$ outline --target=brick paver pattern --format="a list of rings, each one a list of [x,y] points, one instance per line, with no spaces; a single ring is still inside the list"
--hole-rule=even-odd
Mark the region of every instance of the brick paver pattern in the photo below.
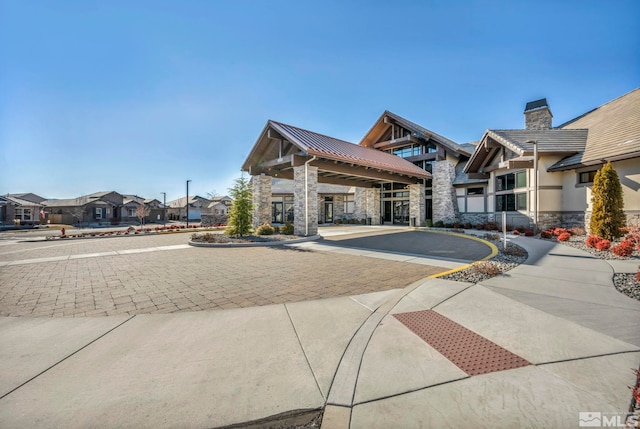
[[[325,252],[305,251],[279,247],[265,248],[191,248],[185,249],[34,263],[0,267],[0,316],[56,317],[128,315],[139,314],[228,309],[353,295],[405,287],[413,282],[446,269],[437,267]],[[0,261],[14,261],[46,257],[180,244],[185,244],[189,238],[185,233],[171,236],[100,238],[86,240],[22,243],[0,246]]]

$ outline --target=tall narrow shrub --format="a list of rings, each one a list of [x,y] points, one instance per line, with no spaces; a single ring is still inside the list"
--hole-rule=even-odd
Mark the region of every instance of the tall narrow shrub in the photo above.
[[[625,227],[626,221],[626,216],[623,210],[624,205],[621,185],[617,173],[609,161],[595,176],[592,189],[592,214],[590,222],[590,233],[595,236],[611,240],[622,236],[621,228]]]
[[[230,195],[234,200],[228,214],[228,227],[226,231],[227,235],[242,236],[249,234],[252,228],[252,215],[253,207],[251,183],[248,178],[243,177],[236,179],[233,187],[229,188]]]

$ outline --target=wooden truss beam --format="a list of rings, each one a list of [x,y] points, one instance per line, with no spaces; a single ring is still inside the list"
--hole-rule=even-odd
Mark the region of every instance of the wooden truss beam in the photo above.
[[[362,167],[354,166],[322,160],[316,160],[309,164],[318,167],[319,171],[323,171],[347,175],[356,178],[360,178],[369,179],[377,181],[381,181],[396,182],[408,184],[413,184],[418,183],[423,179],[404,175],[395,174],[381,170],[371,169],[366,169]]]

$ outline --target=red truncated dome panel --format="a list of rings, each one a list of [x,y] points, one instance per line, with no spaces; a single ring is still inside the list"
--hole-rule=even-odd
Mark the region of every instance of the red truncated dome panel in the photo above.
[[[517,368],[530,365],[529,362],[487,339],[464,327],[450,319],[432,310],[420,311],[396,314],[394,316],[399,321],[470,376]]]

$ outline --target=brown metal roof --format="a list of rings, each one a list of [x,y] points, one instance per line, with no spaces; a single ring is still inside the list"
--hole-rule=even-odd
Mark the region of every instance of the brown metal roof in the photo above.
[[[588,130],[584,129],[565,130],[553,129],[547,130],[488,130],[488,135],[498,142],[511,146],[516,149],[515,152],[520,152],[520,154],[533,152],[533,141],[537,142],[539,152],[579,152],[584,150],[586,145]]]
[[[379,169],[398,174],[402,174],[422,179],[427,179],[431,177],[429,173],[408,161],[394,155],[374,149],[364,147],[342,140],[289,125],[269,120],[269,125],[287,139],[309,155],[336,161],[356,164],[361,166]]]

